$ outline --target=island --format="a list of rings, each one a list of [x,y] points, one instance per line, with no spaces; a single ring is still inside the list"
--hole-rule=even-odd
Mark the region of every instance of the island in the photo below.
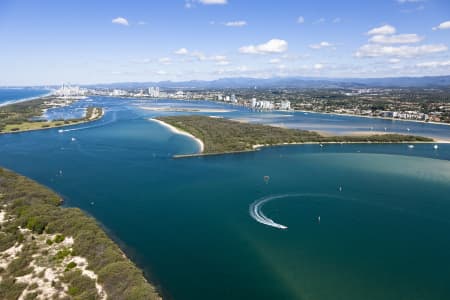
[[[99,107],[90,107],[86,108],[86,112],[83,118],[56,120],[50,121],[40,118],[46,110],[54,107],[70,105],[75,100],[71,99],[63,99],[53,96],[48,96],[33,100],[15,103],[0,107],[0,133],[14,133],[27,131],[38,130],[76,125],[97,120],[101,118],[104,114],[104,110]]]
[[[204,146],[202,153],[193,155],[177,155],[176,158],[202,155],[211,155],[231,153],[253,151],[261,147],[266,146],[313,143],[321,144],[332,143],[412,143],[425,142],[430,143],[434,141],[430,138],[410,135],[392,134],[378,134],[359,136],[325,136],[313,131],[291,129],[259,124],[255,124],[240,122],[223,118],[212,117],[197,115],[191,115],[187,116],[167,116],[155,118],[160,122],[163,122],[168,125],[185,132],[201,140]]]
[[[5,169],[0,168],[0,299],[147,299],[161,299],[157,289],[144,278],[143,274],[125,255],[121,250],[106,234],[94,220],[79,209],[61,207],[62,199],[54,192],[29,179]]]

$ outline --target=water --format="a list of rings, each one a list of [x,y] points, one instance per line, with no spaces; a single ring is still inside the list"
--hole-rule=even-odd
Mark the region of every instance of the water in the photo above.
[[[138,109],[140,105],[156,103],[110,98],[94,98],[85,105],[102,104],[108,109],[103,120],[70,128],[79,130],[58,133],[57,129],[0,136],[0,165],[22,173],[54,189],[64,197],[68,206],[79,207],[96,217],[124,247],[126,251],[162,288],[168,298],[185,299],[449,299],[450,251],[450,145],[441,143],[437,151],[429,144],[417,144],[413,150],[404,145],[326,145],[323,149],[316,145],[274,147],[251,153],[177,160],[170,157],[175,154],[196,153],[198,145],[187,137],[173,134],[147,118],[162,114]],[[285,231],[257,222],[249,213],[250,205],[260,198],[284,195],[260,207],[265,216],[288,227]],[[255,113],[238,109],[229,113],[213,114],[237,118],[253,117]],[[163,101],[159,105],[187,106],[183,102]],[[224,107],[213,103],[206,103],[210,107]],[[267,184],[264,176],[271,176]],[[188,106],[198,106],[196,101]]]
[[[37,97],[42,96],[49,93],[50,91],[45,89],[25,88],[0,88],[0,106],[22,101],[28,99],[36,98]]]

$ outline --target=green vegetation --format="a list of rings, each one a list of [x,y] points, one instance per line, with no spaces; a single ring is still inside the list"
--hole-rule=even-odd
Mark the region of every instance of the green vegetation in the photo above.
[[[84,277],[78,269],[73,271],[69,271],[65,273],[63,281],[69,285],[68,294],[76,299],[96,299],[96,292],[95,283],[91,280],[85,276]]]
[[[74,125],[95,120],[101,117],[103,112],[102,108],[88,107],[84,118],[48,121],[38,119],[44,110],[52,107],[52,103],[62,101],[52,96],[45,97],[34,100],[12,104],[0,108],[0,133],[9,133],[43,129]]]
[[[432,139],[416,136],[393,134],[388,134],[365,136],[323,136],[316,132],[292,129],[288,129],[266,125],[243,123],[220,118],[212,118],[205,116],[169,116],[167,117],[159,117],[158,119],[195,136],[203,141],[205,146],[204,153],[207,154],[222,153],[253,150],[253,146],[258,145],[276,145],[288,143],[368,143],[366,142],[381,143],[416,142],[431,142]]]
[[[62,243],[60,242],[64,241],[65,237],[64,236],[59,234],[58,236],[57,234],[53,241],[56,243]]]
[[[76,267],[78,265],[74,262],[70,262],[66,267],[66,271],[70,270]]]
[[[0,251],[4,251],[16,245],[22,245],[22,249],[10,263],[6,269],[0,269],[0,299],[17,299],[24,289],[30,290],[27,284],[19,283],[15,278],[31,272],[30,263],[34,255],[41,253],[40,259],[50,263],[57,263],[61,260],[72,255],[82,256],[88,260],[88,268],[98,275],[98,283],[102,285],[108,295],[108,299],[160,299],[158,293],[155,288],[147,282],[142,273],[123,253],[120,249],[106,234],[93,219],[77,208],[64,208],[60,206],[62,200],[57,194],[31,180],[7,170],[0,168],[0,209],[6,213],[8,221],[0,224]],[[95,299],[96,292],[94,280],[82,275],[75,263],[69,263],[65,268],[63,281],[69,286],[70,299]],[[61,247],[65,237],[72,237],[74,241],[72,249],[62,248],[55,256],[56,260],[43,254],[39,246],[52,247]],[[27,234],[25,242],[20,228],[28,228],[32,232]],[[47,234],[56,235],[53,240],[48,238]],[[42,243],[37,243],[39,236],[43,236]],[[45,274],[35,274],[42,278]],[[59,288],[57,281],[54,288]]]

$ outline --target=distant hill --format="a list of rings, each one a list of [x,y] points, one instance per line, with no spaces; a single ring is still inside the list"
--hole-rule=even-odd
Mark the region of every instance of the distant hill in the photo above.
[[[178,82],[169,81],[153,82],[131,82],[104,84],[85,85],[86,87],[109,88],[146,88],[150,86],[157,86],[170,89],[205,89],[248,88],[331,88],[370,87],[414,88],[415,87],[421,88],[428,87],[450,87],[450,76],[430,76],[428,77],[406,77],[384,78],[325,78],[303,77],[277,77],[266,79],[250,78],[246,77],[226,78],[208,81],[202,81],[198,80]]]

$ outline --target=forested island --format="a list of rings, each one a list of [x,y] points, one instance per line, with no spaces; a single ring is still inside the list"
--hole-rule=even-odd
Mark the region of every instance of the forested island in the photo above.
[[[7,170],[0,168],[0,299],[131,299],[161,299],[155,287],[148,283],[141,272],[125,255],[121,250],[106,234],[93,219],[79,209],[61,207],[62,200],[57,194],[31,180]]]
[[[46,110],[54,107],[67,105],[73,102],[73,101],[65,99],[60,99],[53,96],[48,96],[29,101],[20,102],[1,107],[0,108],[0,133],[11,133],[60,127],[80,124],[100,119],[104,113],[103,109],[99,107],[87,107],[85,116],[83,118],[65,119],[48,121],[40,118],[45,111]]]
[[[408,135],[394,134],[378,134],[363,136],[324,136],[316,132],[294,129],[290,129],[266,125],[245,123],[221,118],[214,118],[206,116],[192,115],[190,116],[172,116],[158,117],[157,119],[190,134],[203,141],[204,145],[204,150],[202,154],[218,154],[247,151],[251,151],[261,146],[293,144],[310,143],[399,143],[424,142],[433,142],[433,139],[424,137]]]

